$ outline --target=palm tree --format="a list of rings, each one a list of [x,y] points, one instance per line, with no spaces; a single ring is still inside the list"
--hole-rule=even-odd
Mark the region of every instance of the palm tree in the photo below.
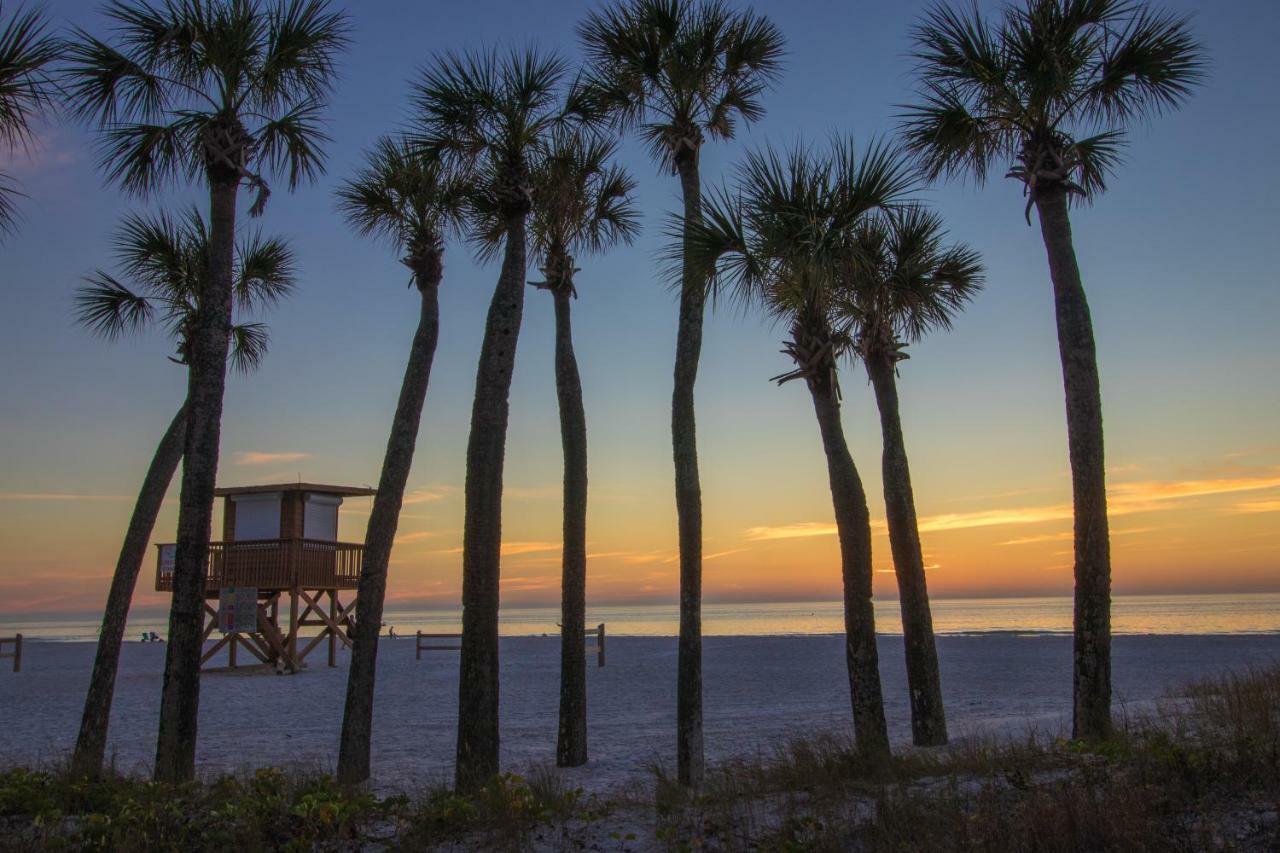
[[[208,269],[209,233],[203,218],[194,208],[181,218],[128,216],[115,240],[115,253],[126,282],[99,269],[76,294],[78,323],[111,340],[158,324],[176,341],[175,363],[189,365],[192,332]],[[159,509],[183,454],[187,406],[184,401],[162,437],[142,484],[112,578],[72,763],[76,775],[95,777],[101,774],[119,657],[131,599]],[[237,309],[243,313],[274,304],[293,289],[295,279],[293,254],[284,242],[256,234],[237,247],[233,279],[233,295]],[[230,362],[241,373],[256,369],[267,351],[267,329],[261,323],[241,322],[231,325]]]
[[[900,416],[896,380],[898,362],[909,357],[903,349],[933,329],[950,329],[953,317],[982,287],[982,266],[978,254],[964,246],[943,246],[945,234],[940,217],[917,204],[867,217],[854,231],[855,258],[837,292],[835,311],[838,323],[846,328],[853,342],[851,353],[863,361],[874,390],[881,421],[883,443],[882,470],[887,522],[899,589],[914,743],[921,747],[947,743],[946,719],[921,546]]]
[[[983,19],[975,9],[966,15],[938,5],[914,32],[920,86],[919,102],[904,117],[905,140],[930,178],[967,174],[981,182],[999,162],[1012,164],[1007,176],[1022,182],[1027,199],[1026,220],[1035,206],[1050,267],[1064,384],[1074,505],[1075,589],[1073,700],[1074,736],[1100,740],[1111,732],[1110,561],[1100,389],[1092,324],[1073,245],[1069,214],[1071,202],[1089,203],[1105,191],[1105,180],[1119,161],[1127,124],[1178,107],[1203,76],[1204,55],[1185,20],[1132,0],[1027,0],[1006,8],[995,24]]]
[[[6,19],[0,2],[0,124],[0,144],[9,151],[27,146],[33,138],[32,120],[50,107],[55,86],[47,68],[59,55],[59,42],[45,32],[46,20],[39,11],[21,9]],[[22,195],[11,176],[0,170],[0,237],[14,228],[16,215],[14,198]]]
[[[617,147],[615,143],[580,131],[562,130],[554,133],[532,181],[534,205],[530,225],[535,251],[541,256],[544,280],[533,285],[552,294],[555,319],[555,373],[564,460],[560,703],[556,758],[558,767],[578,766],[587,762],[586,679],[584,653],[586,562],[587,466],[586,424],[580,379],[571,332],[571,300],[577,297],[575,255],[602,252],[620,242],[630,243],[638,232],[637,214],[629,199],[635,183],[623,169],[610,164]]]
[[[334,59],[346,42],[347,20],[321,0],[209,0],[172,0],[159,7],[142,0],[112,0],[103,9],[113,28],[114,45],[79,29],[68,48],[67,85],[71,110],[101,127],[100,160],[111,181],[133,194],[147,195],[178,178],[202,179],[209,190],[209,268],[190,333],[188,407],[172,600],[154,775],[159,782],[194,778],[205,570],[208,552],[229,339],[237,194],[243,184],[258,191],[249,214],[261,215],[269,192],[264,176],[252,170],[286,171],[290,188],[322,170],[318,120],[334,76]]]
[[[364,169],[339,190],[339,206],[353,227],[362,234],[384,238],[405,255],[402,260],[411,272],[410,282],[420,296],[420,319],[411,347],[365,539],[365,552],[357,596],[359,607],[355,628],[337,771],[338,780],[350,785],[365,781],[370,775],[370,747],[376,660],[389,560],[413,457],[439,331],[439,294],[446,237],[460,227],[465,196],[465,182],[438,158],[425,155],[403,139],[382,138],[368,156]]]
[[[685,258],[712,276],[713,286],[729,288],[740,300],[761,306],[769,315],[786,325],[791,335],[782,350],[795,361],[795,369],[774,378],[779,384],[803,378],[811,396],[825,453],[841,554],[846,633],[846,659],[856,740],[860,753],[874,762],[888,756],[890,749],[881,691],[872,600],[872,544],[869,512],[864,487],[843,433],[837,360],[850,351],[853,343],[835,308],[848,269],[857,262],[852,234],[864,217],[895,203],[912,183],[905,165],[883,144],[872,145],[860,157],[851,143],[839,143],[830,159],[799,147],[784,157],[771,149],[751,154],[737,173],[735,192],[715,195],[707,202],[702,222],[686,234]]]
[[[762,117],[761,94],[780,71],[783,37],[768,19],[751,11],[732,12],[721,0],[623,0],[615,6],[590,13],[577,29],[590,63],[591,87],[599,107],[623,128],[636,128],[663,169],[680,177],[686,231],[696,228],[701,216],[700,150],[706,139],[732,139],[739,119],[749,122]],[[672,410],[672,432],[680,563],[680,627],[677,692],[677,776],[681,785],[700,785],[704,771],[701,651],[702,510],[696,439],[694,390],[701,348],[706,282],[703,273],[687,262],[682,268]]]
[[[463,608],[460,662],[459,715],[455,780],[459,790],[473,790],[497,773],[499,752],[498,629],[502,488],[510,386],[523,310],[526,264],[526,225],[532,206],[531,174],[548,132],[561,122],[557,88],[566,70],[562,59],[530,49],[523,52],[445,55],[428,68],[415,86],[417,136],[424,147],[449,159],[475,166],[474,195],[497,213],[504,260],[488,313],[478,368],[467,454],[463,548]],[[494,236],[488,228],[479,238],[491,241]]]

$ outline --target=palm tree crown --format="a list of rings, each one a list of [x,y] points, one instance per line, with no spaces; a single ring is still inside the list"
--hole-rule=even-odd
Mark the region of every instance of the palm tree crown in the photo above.
[[[365,168],[338,190],[339,208],[359,233],[385,238],[407,253],[402,261],[413,273],[413,282],[422,287],[429,282],[416,280],[424,264],[440,264],[446,236],[462,226],[469,188],[465,175],[434,153],[426,151],[402,138],[382,137],[367,156]]]
[[[789,321],[799,316],[824,324],[830,323],[836,295],[850,267],[858,263],[856,233],[870,214],[896,205],[914,183],[907,165],[885,142],[874,143],[861,152],[851,141],[837,141],[829,155],[821,155],[806,146],[797,147],[784,154],[771,148],[749,153],[737,172],[734,189],[713,192],[693,233],[692,256],[695,263],[709,272],[712,290],[748,304],[759,304],[779,319]],[[679,263],[679,250],[674,248],[668,260]]]
[[[46,67],[59,55],[58,41],[46,34],[44,17],[38,11],[20,10],[7,20],[3,20],[4,4],[0,3],[0,98],[0,146],[11,152],[30,143],[33,133],[32,122],[35,116],[50,106],[55,86]],[[16,212],[13,205],[14,197],[21,194],[8,174],[0,170],[0,235],[13,229]]]
[[[1203,75],[1206,60],[1189,32],[1186,19],[1152,10],[1146,3],[1129,0],[1027,0],[1025,5],[1007,7],[997,23],[988,23],[975,10],[966,15],[941,5],[933,9],[914,35],[918,72],[922,80],[921,101],[904,115],[904,137],[930,177],[968,173],[981,182],[997,160],[1011,163],[1009,175],[1026,185],[1028,218],[1037,187],[1049,182],[1063,186],[1070,194],[1087,201],[1104,190],[1107,175],[1118,162],[1127,123],[1179,105]]]
[[[414,87],[413,100],[418,116],[414,124],[413,140],[434,155],[473,172],[476,197],[497,207],[503,218],[513,215],[526,216],[532,208],[531,169],[547,134],[566,119],[558,98],[558,88],[567,68],[562,58],[530,50],[520,53],[446,54],[428,68]]]
[[[638,215],[629,197],[636,185],[626,171],[610,162],[617,150],[616,142],[580,130],[561,128],[553,132],[532,177],[534,205],[530,221],[530,230],[535,248],[544,259],[542,270],[546,281],[537,284],[551,290],[562,289],[576,297],[574,255],[578,253],[600,253],[619,243],[630,243],[639,232]]]
[[[168,0],[162,5],[114,0],[105,7],[106,18],[114,25],[115,45],[80,29],[70,46],[66,73],[70,106],[77,116],[98,123],[105,131],[100,143],[100,160],[110,179],[132,193],[147,194],[182,175],[193,177],[201,171],[233,181],[244,180],[259,193],[251,213],[261,213],[268,191],[265,179],[251,168],[255,162],[272,171],[286,171],[290,188],[317,175],[323,168],[319,144],[328,139],[319,128],[319,115],[334,78],[336,54],[347,44],[346,15],[330,11],[325,0],[278,0],[265,10],[260,0]]]
[[[908,358],[903,349],[934,329],[950,329],[954,315],[979,292],[984,281],[979,253],[964,245],[944,246],[945,230],[939,215],[916,203],[897,209],[882,211],[862,219],[854,233],[854,258],[835,293],[834,306],[838,321],[845,326],[854,344],[850,354],[859,358],[887,357],[894,362]]]
[[[738,118],[751,122],[763,115],[759,97],[780,71],[783,48],[783,36],[769,20],[751,11],[733,12],[720,0],[632,0],[626,3],[590,12],[577,29],[592,66],[589,89],[597,109],[613,116],[623,127],[638,126],[655,159],[674,172],[680,158],[696,155],[706,135],[718,139],[732,138]]]
[[[208,232],[203,218],[194,208],[180,218],[165,215],[149,218],[133,215],[126,218],[115,239],[115,253],[120,271],[130,284],[100,269],[89,276],[76,294],[77,322],[110,340],[157,323],[176,340],[176,363],[190,363],[190,335],[208,269]],[[290,293],[296,284],[294,254],[282,240],[255,234],[237,248],[232,294],[241,313],[271,306]],[[243,373],[256,369],[267,352],[268,328],[260,322],[240,322],[231,327],[231,365]]]

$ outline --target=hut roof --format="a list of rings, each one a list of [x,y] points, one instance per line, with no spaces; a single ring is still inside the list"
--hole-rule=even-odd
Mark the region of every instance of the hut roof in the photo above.
[[[291,483],[245,486],[221,487],[215,489],[214,494],[219,497],[247,494],[279,492],[304,492],[342,496],[370,496],[376,494],[376,489],[360,486],[329,485],[301,482],[289,482]]]

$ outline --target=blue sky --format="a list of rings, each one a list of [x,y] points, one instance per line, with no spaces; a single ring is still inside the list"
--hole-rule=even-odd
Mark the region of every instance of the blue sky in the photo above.
[[[1280,362],[1280,293],[1273,259],[1280,171],[1271,155],[1279,129],[1280,5],[1262,0],[1204,4],[1180,0],[1163,6],[1190,13],[1213,62],[1207,82],[1181,111],[1135,128],[1126,162],[1097,206],[1074,214],[1077,248],[1099,340],[1110,461],[1119,480],[1153,481],[1272,476],[1280,465],[1275,368]],[[231,379],[224,419],[223,484],[278,479],[374,483],[417,312],[404,270],[386,246],[354,236],[334,210],[333,189],[359,166],[362,151],[406,119],[408,82],[440,50],[535,44],[578,58],[573,26],[591,3],[474,1],[467,3],[382,2],[348,5],[355,31],[329,111],[328,175],[293,195],[278,187],[260,226],[291,241],[301,264],[300,290],[269,316],[273,350],[259,374]],[[0,245],[0,564],[0,584],[41,572],[100,589],[146,462],[183,392],[184,378],[159,335],[109,345],[73,327],[71,298],[81,277],[109,261],[110,232],[122,213],[177,206],[200,195],[182,187],[150,200],[124,199],[96,171],[90,131],[56,119],[43,129],[37,151],[11,161],[27,192],[19,233]],[[1031,503],[1069,500],[1060,379],[1047,273],[1038,229],[1024,223],[1019,187],[998,179],[984,187],[948,183],[921,194],[943,213],[954,237],[983,252],[989,284],[952,331],[916,346],[900,380],[907,435],[923,515],[991,508],[997,495],[1032,492]],[[675,301],[658,273],[664,220],[677,203],[678,186],[627,139],[621,161],[636,178],[645,231],[635,246],[581,262],[575,318],[591,441],[593,540],[605,552],[671,548],[674,538],[668,411],[675,328]],[[709,317],[698,399],[709,552],[726,550],[726,587],[736,558],[761,575],[786,570],[787,556],[752,556],[738,539],[746,528],[827,521],[831,514],[816,430],[803,388],[766,382],[786,367],[778,329],[724,309]],[[730,143],[707,146],[703,178],[716,184],[749,147],[852,134],[858,141],[894,132],[896,107],[910,98],[909,30],[927,4],[904,3],[757,3],[788,38],[786,72],[766,99],[767,117]],[[438,548],[399,549],[406,568],[392,580],[392,595],[455,589],[463,459],[478,346],[497,268],[476,265],[465,246],[449,246],[442,292],[442,330],[411,487],[422,500],[408,508],[401,529]],[[520,344],[508,449],[506,540],[533,543],[558,541],[559,446],[553,382],[551,300],[531,289]],[[873,402],[861,374],[848,374],[845,419],[870,495],[877,495],[879,443]],[[1176,530],[1200,550],[1184,571],[1209,589],[1221,534],[1236,521],[1190,521]],[[1258,540],[1249,587],[1276,583],[1280,541],[1245,527]],[[48,7],[56,19],[101,32],[98,3],[62,0]],[[675,567],[634,579],[661,598]],[[1055,567],[1052,582],[1037,577],[1029,590],[1070,590],[1070,575]],[[344,515],[344,537],[361,539],[363,515]],[[552,555],[519,576],[552,576]],[[1159,566],[1135,554],[1134,578]],[[252,454],[286,454],[274,465],[252,463]],[[1016,591],[1013,581],[972,591]],[[98,501],[54,499],[67,494],[102,496]]]

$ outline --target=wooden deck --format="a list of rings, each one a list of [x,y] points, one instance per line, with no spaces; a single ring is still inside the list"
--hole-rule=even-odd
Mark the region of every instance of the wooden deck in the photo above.
[[[257,587],[260,591],[301,589],[320,590],[357,588],[362,565],[363,544],[303,539],[275,539],[226,542],[211,542],[206,577],[206,597],[216,598],[220,588],[234,586]],[[171,591],[172,576],[165,568],[165,549],[173,546],[158,545],[155,587],[156,591]]]

